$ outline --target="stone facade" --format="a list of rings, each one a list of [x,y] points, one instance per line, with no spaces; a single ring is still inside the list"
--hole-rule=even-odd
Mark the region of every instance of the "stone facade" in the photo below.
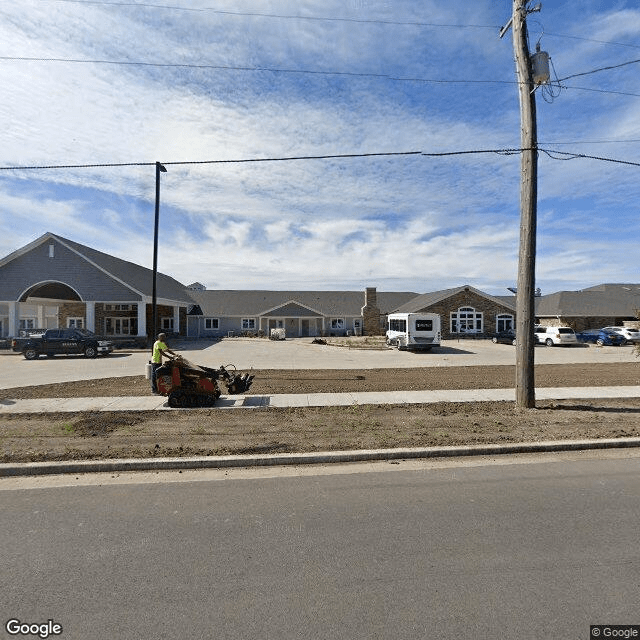
[[[68,318],[83,318],[83,326],[86,327],[86,310],[84,302],[69,302],[63,304],[58,307],[58,327],[64,328],[68,328]]]
[[[637,322],[621,320],[619,317],[608,316],[610,317],[595,316],[591,317],[590,316],[578,317],[560,316],[554,318],[544,317],[537,323],[542,326],[567,326],[573,328],[577,333],[589,329],[610,326],[626,326],[632,328],[637,327]]]
[[[137,304],[128,304],[129,309],[116,308],[124,306],[117,304],[95,303],[95,333],[102,335],[111,335],[130,336],[134,337],[138,335],[138,315]],[[87,328],[86,321],[86,310],[85,303],[79,302],[69,302],[61,304],[58,308],[58,327],[67,328],[69,318],[83,318],[83,327]],[[157,309],[158,321],[160,325],[163,318],[174,318],[173,306],[158,305]],[[187,312],[186,307],[179,307],[180,332],[169,332],[185,336],[187,325]],[[152,305],[146,304],[146,317],[147,329],[152,327]],[[119,327],[120,331],[116,331],[116,322],[120,319],[128,319],[128,333],[123,331],[122,327]]]
[[[439,313],[441,320],[441,327],[442,339],[450,339],[459,337],[463,335],[483,335],[495,333],[497,329],[496,324],[498,315],[512,316],[515,324],[515,310],[490,299],[478,295],[470,290],[460,292],[439,302],[421,309],[418,312]],[[482,331],[456,333],[451,331],[451,314],[456,313],[463,308],[471,308],[482,315]]]
[[[365,291],[365,304],[362,308],[363,335],[380,335],[384,333],[381,328],[381,323],[380,319],[381,313],[379,308],[377,305],[377,292],[375,287],[367,287]]]
[[[179,331],[164,331],[169,335],[177,335],[186,336],[187,322],[187,311],[185,307],[179,307],[179,320],[180,324]],[[162,332],[162,318],[173,318],[173,307],[162,305],[157,305],[157,315],[159,327],[157,333]],[[151,335],[151,329],[153,325],[153,308],[151,304],[148,304],[146,310],[146,317],[147,333]]]

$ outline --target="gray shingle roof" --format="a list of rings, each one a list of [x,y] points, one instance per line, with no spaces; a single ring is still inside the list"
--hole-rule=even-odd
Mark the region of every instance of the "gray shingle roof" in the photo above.
[[[291,302],[298,303],[320,315],[329,316],[359,316],[365,303],[365,291],[280,291],[258,290],[206,290],[204,291],[189,291],[190,295],[201,310],[203,315],[208,317],[229,316],[251,317],[272,311]],[[377,305],[382,313],[389,313],[395,309],[418,294],[411,292],[377,292]]]
[[[42,237],[43,241],[51,237],[61,242],[111,275],[124,282],[144,295],[152,296],[153,270],[110,255],[52,233],[47,233]],[[187,304],[193,304],[186,290],[186,286],[169,276],[157,272],[157,297]]]
[[[536,315],[540,317],[553,317],[557,316],[576,317],[602,316],[635,317],[637,312],[640,308],[640,284],[602,284],[579,291],[562,291],[536,298]]]
[[[481,291],[469,285],[464,285],[459,287],[448,289],[422,294],[407,302],[398,308],[398,312],[409,313],[417,312],[449,298],[468,289],[477,295],[496,302],[506,307],[515,309],[515,296],[492,296]]]

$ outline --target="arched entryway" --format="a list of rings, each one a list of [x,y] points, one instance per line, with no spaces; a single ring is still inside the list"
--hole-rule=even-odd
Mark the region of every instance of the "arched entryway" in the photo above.
[[[56,328],[60,326],[86,327],[88,321],[93,322],[94,303],[85,303],[77,290],[61,281],[48,280],[32,284],[23,291],[15,302],[9,303],[6,315],[2,320],[7,326],[2,328],[10,335],[18,335],[30,330]],[[61,310],[63,306],[66,311],[64,322],[61,322]]]

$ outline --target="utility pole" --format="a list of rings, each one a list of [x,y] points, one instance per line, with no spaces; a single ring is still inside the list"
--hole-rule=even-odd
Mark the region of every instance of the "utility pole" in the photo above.
[[[536,229],[537,223],[537,136],[536,107],[531,59],[529,53],[526,20],[528,13],[540,10],[540,4],[528,11],[523,0],[513,0],[513,11],[511,21],[500,31],[501,38],[510,25],[513,32],[513,43],[518,81],[521,119],[521,175],[520,206],[521,210],[519,256],[516,301],[516,408],[535,408],[534,360],[535,282]]]

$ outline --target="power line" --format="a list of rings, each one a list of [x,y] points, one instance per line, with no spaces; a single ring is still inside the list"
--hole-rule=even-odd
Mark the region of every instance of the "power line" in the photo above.
[[[575,86],[570,86],[564,85],[560,87],[563,89],[567,89],[608,94],[620,95],[634,97],[640,97],[640,94],[629,92],[591,88]]]
[[[414,77],[399,77],[386,74],[342,71],[331,71],[261,67],[251,67],[224,65],[185,63],[172,63],[92,59],[58,58],[52,58],[17,56],[0,56],[0,60],[13,61],[66,63],[156,67],[165,68],[179,68],[210,69],[234,71],[263,72],[290,74],[301,74],[358,77],[365,77],[404,82],[418,82],[440,84],[517,84],[516,81],[498,80],[468,80],[434,79]]]
[[[353,154],[343,154],[308,156],[298,156],[242,159],[216,160],[192,161],[178,161],[160,162],[164,166],[181,165],[192,165],[246,163],[275,162],[328,159],[341,159],[375,157],[421,155],[421,151],[410,151],[408,152],[388,152]],[[115,167],[156,166],[156,162],[131,162],[127,163],[107,163],[64,165],[11,166],[0,167],[0,170],[30,170],[63,169],[100,168]]]
[[[160,164],[167,166],[176,166],[218,164],[256,163],[298,161],[330,159],[348,159],[378,157],[410,156],[439,157],[486,154],[513,155],[532,150],[531,148],[496,148],[492,149],[483,149],[437,152],[408,151],[402,152],[388,152],[353,154],[337,154],[237,159],[190,161],[164,161]],[[76,169],[121,167],[131,167],[156,166],[156,162],[131,162],[127,163],[106,163],[62,165],[4,166],[0,166],[0,171],[37,170]],[[545,149],[538,146],[536,150],[545,154],[552,159],[557,160],[588,159],[640,167],[640,162],[635,162],[580,153],[566,152],[550,149]]]
[[[559,38],[563,38],[579,40],[583,41],[609,45],[640,49],[640,45],[601,40],[583,37],[564,34],[556,34],[544,31],[544,36],[550,36]]]
[[[279,19],[337,22],[346,22],[366,24],[377,24],[399,26],[413,26],[433,28],[437,27],[448,28],[501,29],[501,25],[454,24],[444,23],[433,23],[418,21],[403,21],[330,17],[281,14],[271,14],[259,12],[245,12],[221,10],[211,7],[188,7],[140,2],[112,2],[105,0],[49,0],[56,2],[62,2],[73,4],[99,5],[121,7],[147,8],[191,12],[207,12],[216,14],[243,17],[259,17]],[[546,36],[579,40],[589,42],[640,49],[640,45],[601,40],[565,34],[560,34],[545,32]]]
[[[304,74],[308,75],[371,78],[399,82],[408,82],[432,84],[518,84],[517,80],[492,80],[444,79],[394,76],[386,74],[358,72],[313,70],[305,69],[294,69],[263,67],[251,67],[224,65],[185,63],[172,63],[95,59],[53,58],[18,56],[0,56],[0,61],[48,62],[59,63],[109,65],[168,68],[209,69],[232,71],[282,73],[283,74]],[[640,97],[640,94],[620,91],[571,86],[564,85],[560,88],[636,97]],[[570,78],[616,67],[614,66],[570,76],[564,79]],[[640,62],[636,60],[619,66]]]
[[[611,65],[595,69],[590,71],[573,74],[559,79],[558,82],[562,82],[562,81],[577,77],[589,75],[603,71],[608,70],[619,68],[633,64],[640,63],[640,59],[636,59],[631,61],[626,62],[615,65]]]
[[[112,2],[104,0],[52,0],[58,2],[64,2],[73,4],[102,5],[107,6],[145,8],[192,12],[204,12],[216,14],[243,17],[257,17],[279,19],[336,22],[358,23],[365,24],[378,24],[398,26],[436,27],[455,28],[499,29],[499,26],[489,25],[434,23],[415,21],[407,21],[372,19],[327,17],[305,15],[273,14],[258,12],[246,12],[222,10],[211,7],[200,7],[196,8],[150,3],[122,2]]]
[[[556,141],[551,143],[539,142],[540,145],[545,145],[547,144],[556,146],[559,145],[591,144],[597,145],[598,144],[605,144],[636,143],[640,142],[640,139],[619,139],[617,140],[581,140],[568,142],[564,142]]]

